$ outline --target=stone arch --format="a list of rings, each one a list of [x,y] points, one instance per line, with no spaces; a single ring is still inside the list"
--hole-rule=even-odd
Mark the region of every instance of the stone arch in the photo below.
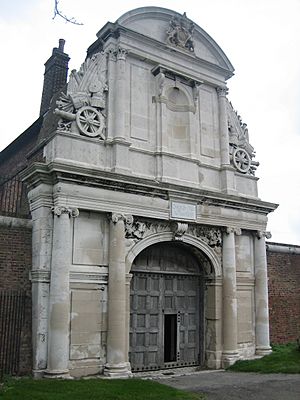
[[[212,249],[202,240],[189,234],[185,234],[178,240],[174,239],[174,232],[167,231],[152,234],[137,242],[129,250],[126,257],[126,266],[128,281],[128,298],[127,302],[128,318],[128,344],[131,366],[135,370],[166,368],[183,365],[205,365],[211,367],[218,366],[219,355],[215,346],[220,340],[218,336],[220,319],[214,317],[219,314],[219,304],[216,300],[219,296],[221,269],[220,261]],[[179,269],[167,267],[161,270],[156,268],[159,264],[150,256],[150,265],[154,267],[149,269],[147,255],[144,261],[146,261],[141,270],[135,262],[144,251],[153,248],[157,245],[172,244],[182,245],[176,247],[186,261],[184,254],[189,253],[195,261],[193,274],[192,269],[185,275],[186,265],[182,264]],[[160,347],[165,337],[173,337],[171,332],[165,330],[168,315],[176,315],[191,315],[191,325],[186,322],[186,316],[180,319],[180,328],[175,328],[185,332],[182,338],[195,338],[193,339],[181,339],[178,345],[180,349],[180,357],[169,365],[165,358],[164,347]],[[183,294],[178,294],[178,280],[185,279],[187,284],[195,285],[195,276],[199,278],[198,282],[199,286],[189,286],[189,299],[198,298],[183,304],[191,304],[191,309],[183,308],[175,299],[175,306],[171,306],[171,309],[161,310],[153,305],[149,309],[141,303],[139,299],[146,296],[151,303],[153,297],[161,296],[160,302],[154,304],[165,304],[165,295],[170,296],[170,292],[166,295],[165,288],[170,286],[170,282],[174,281],[174,291],[171,297],[176,299]],[[145,315],[159,315],[157,325],[152,325],[151,332],[155,336],[161,332],[160,341],[152,343],[151,352],[164,360],[161,364],[143,364],[143,360],[148,360],[147,346],[138,340],[141,336],[149,334],[147,322],[145,326],[141,321],[150,321],[149,316],[142,317]],[[186,358],[186,353],[184,349],[187,345],[195,354],[199,351],[197,359],[193,356]],[[152,282],[160,287],[159,293],[157,287],[152,286]],[[166,287],[164,279],[170,280]],[[181,277],[177,279],[175,270]],[[131,338],[129,342],[129,331]]]
[[[125,262],[126,264],[126,272],[130,274],[131,267],[134,260],[143,250],[152,245],[157,243],[164,242],[169,242],[174,241],[174,234],[171,232],[162,232],[160,233],[152,234],[134,244],[127,253]],[[181,239],[181,242],[191,246],[195,248],[206,256],[212,268],[212,275],[216,278],[221,277],[222,271],[220,262],[216,255],[213,251],[204,241],[189,234],[185,234]]]

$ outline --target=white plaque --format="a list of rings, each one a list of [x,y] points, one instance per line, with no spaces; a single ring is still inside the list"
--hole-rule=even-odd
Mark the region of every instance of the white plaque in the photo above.
[[[171,218],[186,220],[196,220],[196,204],[184,203],[171,201]]]

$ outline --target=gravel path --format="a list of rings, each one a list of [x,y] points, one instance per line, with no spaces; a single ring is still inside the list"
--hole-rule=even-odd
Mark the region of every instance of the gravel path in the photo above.
[[[156,377],[150,378],[156,381],[176,388],[194,392],[201,392],[207,394],[207,400],[296,400],[300,400],[300,374],[268,374],[246,373],[240,373],[220,371],[201,371],[203,372],[191,373],[186,375],[165,377]]]

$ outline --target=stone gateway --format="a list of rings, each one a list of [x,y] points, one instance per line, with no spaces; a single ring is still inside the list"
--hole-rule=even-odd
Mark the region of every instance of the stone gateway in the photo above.
[[[226,82],[233,74],[233,66],[216,42],[202,29],[184,14],[157,7],[144,7],[127,12],[114,23],[107,23],[97,34],[98,39],[88,48],[87,57],[78,71],[72,70],[66,89],[53,99],[41,129],[39,145],[43,150],[43,158],[31,164],[22,175],[27,185],[33,225],[33,258],[31,275],[33,306],[33,367],[35,376],[61,377],[103,374],[109,377],[127,377],[131,372],[195,365],[211,368],[220,368],[234,363],[237,359],[270,353],[266,256],[265,244],[267,216],[278,205],[260,200],[257,191],[255,152],[249,141],[248,129],[227,98]]]

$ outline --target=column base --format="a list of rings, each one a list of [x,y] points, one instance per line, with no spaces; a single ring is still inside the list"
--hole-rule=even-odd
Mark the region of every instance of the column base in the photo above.
[[[69,370],[45,370],[43,377],[49,379],[73,379],[70,375]]]
[[[39,369],[41,370],[33,369],[32,371],[32,375],[34,379],[41,379],[43,378],[45,373],[45,369]]]
[[[113,379],[126,378],[131,377],[132,373],[129,368],[129,363],[122,363],[120,364],[106,364],[104,370],[104,375],[105,377]]]
[[[206,367],[210,369],[218,369],[222,368],[222,351],[220,351],[206,350]]]
[[[262,357],[266,355],[268,355],[272,353],[272,348],[269,346],[260,346],[256,347],[256,349],[255,354]]]
[[[227,368],[235,363],[239,358],[239,353],[237,352],[234,351],[230,352],[223,352],[222,357],[222,366],[223,368]]]

